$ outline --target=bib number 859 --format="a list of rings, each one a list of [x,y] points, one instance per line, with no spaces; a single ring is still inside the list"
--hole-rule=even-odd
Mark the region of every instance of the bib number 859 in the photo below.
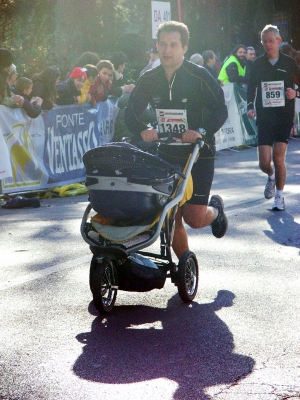
[[[266,93],[266,98],[270,99],[271,97],[271,99],[274,98],[280,98],[280,91],[269,91],[267,92]]]

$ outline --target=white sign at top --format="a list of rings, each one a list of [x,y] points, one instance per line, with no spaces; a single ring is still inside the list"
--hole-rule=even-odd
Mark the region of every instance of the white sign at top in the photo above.
[[[171,13],[170,2],[153,1],[151,2],[152,14],[152,39],[156,39],[156,31],[158,26],[163,22],[171,20]]]

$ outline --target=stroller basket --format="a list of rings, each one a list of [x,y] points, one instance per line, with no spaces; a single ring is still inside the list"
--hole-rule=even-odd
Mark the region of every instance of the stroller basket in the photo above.
[[[108,225],[120,226],[143,225],[153,222],[160,212],[175,189],[179,173],[173,165],[154,155],[142,151],[131,144],[121,142],[119,143],[111,143],[89,150],[83,157],[87,177],[86,184],[90,193],[90,201],[94,210],[100,214],[106,221]]]

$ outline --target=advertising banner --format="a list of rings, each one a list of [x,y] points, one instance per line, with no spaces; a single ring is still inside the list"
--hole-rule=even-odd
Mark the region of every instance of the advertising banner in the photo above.
[[[233,84],[234,86],[235,101],[237,106],[238,113],[240,120],[241,130],[243,142],[242,145],[255,145],[257,140],[257,134],[256,119],[249,119],[247,115],[247,109],[246,92],[247,88],[246,85],[240,84]]]
[[[82,159],[83,154],[90,149],[112,140],[114,132],[114,125],[118,109],[115,99],[110,99],[105,102],[98,103],[94,109],[87,105],[69,106],[62,106],[43,113],[35,119],[30,119],[23,110],[8,108],[0,105],[0,126],[1,138],[5,141],[5,146],[1,148],[1,160],[3,155],[10,158],[11,170],[1,182],[2,193],[9,193],[21,191],[39,190],[81,181],[85,181],[85,171]]]
[[[112,98],[104,102],[100,102],[93,108],[88,105],[74,105],[57,107],[50,111],[44,112],[35,119],[30,119],[22,109],[0,106],[0,176],[2,193],[12,193],[43,190],[78,182],[85,182],[85,170],[82,160],[83,154],[90,149],[111,141],[113,137],[116,117],[119,110],[116,104],[117,98]],[[220,150],[245,145],[255,145],[257,136],[255,121],[247,119],[246,100],[246,88],[242,85],[229,83],[223,86],[226,103],[228,110],[228,118],[216,135],[216,150]],[[172,121],[163,126],[168,130],[170,125],[179,130],[183,127],[184,114],[179,119],[172,116]]]
[[[255,123],[255,120],[249,120],[247,116],[246,95],[246,86],[240,84],[228,83],[222,87],[228,111],[228,118],[220,129],[215,135],[217,151],[223,149],[245,145],[256,145],[257,137],[257,131]]]
[[[298,98],[296,98],[295,101],[295,110],[294,127],[294,135],[296,136],[300,136],[300,99]]]

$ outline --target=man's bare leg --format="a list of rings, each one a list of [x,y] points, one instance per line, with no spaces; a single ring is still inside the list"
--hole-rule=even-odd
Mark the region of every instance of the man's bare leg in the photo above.
[[[274,169],[272,163],[272,156],[273,150],[272,146],[266,145],[260,145],[258,148],[259,166],[262,171],[268,175],[268,179],[265,186],[264,192],[264,196],[266,199],[270,199],[274,197],[275,195],[275,184],[276,186]]]
[[[272,160],[272,147],[267,145],[262,145],[258,147],[258,151],[259,165],[260,169],[269,176],[273,176],[274,170],[271,162]]]
[[[283,190],[286,180],[286,168],[285,161],[287,146],[287,144],[282,142],[277,142],[274,144],[273,155],[273,160],[275,168],[275,174],[276,186],[277,190]]]
[[[183,219],[191,228],[196,229],[205,227],[210,225],[216,216],[216,211],[213,207],[209,207],[202,205],[197,205],[187,203],[180,207],[176,215],[175,220],[175,228],[172,246],[175,253],[178,259],[185,251],[189,250],[187,233],[184,224]]]
[[[182,217],[181,208],[179,208],[175,218],[175,227],[173,240],[172,245],[172,247],[178,259],[180,258],[180,257],[185,251],[189,250],[188,242],[188,238],[186,230],[184,226]]]

